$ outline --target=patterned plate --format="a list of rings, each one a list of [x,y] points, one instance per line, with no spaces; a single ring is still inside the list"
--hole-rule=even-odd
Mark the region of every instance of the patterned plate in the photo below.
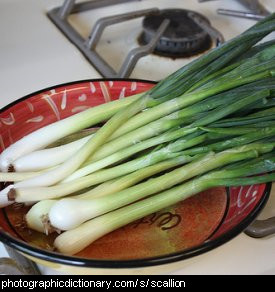
[[[28,229],[24,223],[24,216],[29,208],[16,204],[0,210],[0,240],[10,246],[31,256],[49,261],[79,266],[94,267],[128,267],[147,266],[166,263],[187,258],[214,248],[229,240],[244,230],[257,215],[268,198],[271,184],[262,184],[244,187],[216,188],[203,192],[176,205],[153,214],[117,230],[101,238],[73,257],[62,255],[53,251],[52,245],[56,234],[46,236]],[[153,86],[152,82],[140,80],[102,80],[89,80],[71,83],[53,87],[27,96],[5,107],[0,113],[0,146],[2,150],[25,135],[48,124],[89,108],[112,100],[119,99],[147,90]]]

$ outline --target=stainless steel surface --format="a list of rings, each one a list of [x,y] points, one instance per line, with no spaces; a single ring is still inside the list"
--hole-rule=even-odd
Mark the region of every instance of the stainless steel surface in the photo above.
[[[84,1],[86,2],[75,3],[74,7],[72,8],[71,13],[76,13],[86,11],[88,10],[100,8],[116,4],[118,4],[130,2],[138,2],[143,0],[94,0],[92,1]],[[71,2],[77,2],[74,0],[67,0]]]
[[[58,12],[59,17],[63,20],[65,20],[71,12],[74,7],[75,3],[75,0],[65,0],[64,4],[63,5],[59,10],[59,14]]]
[[[168,26],[170,22],[168,19],[165,19],[160,26],[157,31],[155,35],[148,44],[132,49],[127,56],[118,74],[118,76],[124,78],[130,76],[130,75],[139,59],[142,57],[152,53],[156,46],[160,38],[161,37]]]
[[[31,261],[13,249],[5,245],[5,248],[8,253],[10,257],[11,258],[0,258],[0,275],[39,275],[41,274],[38,268],[35,263]]]
[[[274,214],[275,198],[275,182],[273,182],[269,199],[267,205],[269,205],[265,207],[265,214],[261,213],[258,217],[251,225],[246,228],[245,233],[247,235],[254,238],[259,238],[266,237],[270,235],[275,234],[275,218]]]
[[[273,217],[263,220],[255,220],[245,231],[246,234],[252,237],[259,238],[265,237],[271,235],[275,233],[275,217]]]
[[[250,11],[242,11],[223,9],[221,8],[217,10],[217,13],[221,15],[237,17],[255,20],[259,20],[270,14],[270,12],[257,0],[235,0],[239,2],[243,5],[243,6],[249,10]],[[211,1],[218,1],[216,0],[199,0],[197,1],[201,3]]]
[[[240,3],[247,8],[252,11],[257,13],[262,14],[268,15],[269,13],[267,9],[257,0],[235,0],[236,1]],[[214,1],[218,1],[216,0],[199,0],[197,1],[201,3],[205,2]],[[220,2],[222,2],[221,0]]]
[[[240,11],[224,9],[219,9],[218,8],[217,13],[221,15],[237,17],[249,19],[256,20],[258,21],[265,18],[265,16],[263,15],[257,14],[252,12]]]
[[[0,275],[23,275],[25,274],[24,271],[21,270],[18,265],[13,259],[7,257],[4,257],[0,258]]]
[[[91,49],[95,49],[96,46],[104,30],[107,26],[122,22],[147,15],[156,13],[160,12],[158,8],[154,8],[150,9],[142,10],[123,14],[110,16],[102,18],[99,19],[96,23],[91,32],[89,36],[89,38],[86,44],[87,48]]]
[[[199,26],[210,35],[212,39],[216,46],[218,46],[223,43],[224,43],[225,40],[222,34],[208,23],[209,22],[204,21],[195,14],[191,12],[188,13],[189,17],[191,17],[195,22],[198,26]]]

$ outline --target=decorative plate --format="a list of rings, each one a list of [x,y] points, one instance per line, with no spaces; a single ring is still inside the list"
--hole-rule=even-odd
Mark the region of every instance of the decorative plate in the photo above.
[[[214,188],[196,195],[176,205],[153,214],[117,230],[101,238],[73,257],[63,255],[53,251],[52,243],[56,235],[47,236],[26,228],[23,218],[29,208],[16,204],[0,210],[0,240],[17,250],[35,258],[76,266],[109,268],[116,267],[124,268],[156,265],[185,259],[212,249],[222,244],[242,232],[255,218],[268,198],[271,184],[262,184],[243,187],[222,188],[222,187]],[[101,80],[88,80],[70,83],[52,87],[32,94],[22,98],[2,109],[0,113],[0,147],[1,151],[11,144],[25,135],[41,127],[91,107],[116,99],[120,99],[147,90],[153,86],[153,82],[141,80]]]

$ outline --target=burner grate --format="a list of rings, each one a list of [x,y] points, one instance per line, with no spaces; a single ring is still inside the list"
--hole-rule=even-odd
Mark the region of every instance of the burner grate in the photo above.
[[[269,15],[271,13],[258,1],[260,0],[236,0],[239,2],[245,7],[249,9],[249,11],[243,11],[224,9],[218,9],[217,12],[218,14],[226,16],[229,16],[242,18],[254,20],[260,20]],[[206,2],[211,1],[213,0],[199,0],[199,2]]]
[[[98,20],[91,31],[88,39],[84,39],[69,23],[67,19],[70,14],[117,4],[127,2],[129,2],[129,0],[94,0],[76,4],[74,0],[65,0],[62,6],[55,8],[48,12],[48,16],[72,43],[75,44],[87,59],[97,70],[103,77],[112,78],[122,78],[129,77],[139,59],[153,52],[156,47],[163,46],[173,47],[175,51],[180,47],[185,47],[185,52],[187,48],[199,53],[198,48],[203,48],[201,38],[193,39],[184,44],[179,42],[173,43],[165,39],[166,30],[169,30],[169,25],[172,19],[168,17],[162,17],[154,29],[154,33],[151,34],[150,39],[146,39],[140,46],[129,51],[120,69],[116,72],[96,51],[96,47],[104,30],[107,26],[126,21],[139,17],[148,17],[161,14],[161,11],[157,8],[149,9],[105,17]],[[198,32],[197,36],[202,35],[205,42],[205,50],[210,47],[211,37],[217,45],[224,40],[222,37],[215,29],[211,27],[209,22],[202,16],[197,19],[199,15],[192,12],[186,18],[194,24]],[[130,0],[131,1],[140,1],[138,0]],[[174,28],[172,23],[172,25],[172,31]]]
[[[220,32],[213,28],[208,20],[203,16],[198,13],[186,10],[182,10],[179,14],[183,12],[185,21],[181,23],[176,21],[174,16],[169,16],[169,9],[161,11],[157,8],[148,9],[124,14],[110,16],[99,19],[91,31],[88,39],[84,39],[69,23],[67,19],[70,14],[96,9],[117,4],[129,2],[140,1],[141,0],[95,0],[78,3],[74,0],[65,0],[62,6],[55,8],[48,12],[48,16],[54,23],[64,34],[83,54],[87,59],[103,77],[112,78],[122,78],[129,77],[139,59],[155,51],[159,54],[176,58],[177,57],[190,56],[200,53],[209,49],[211,42],[217,46],[224,41],[223,37]],[[140,17],[145,17],[144,22],[145,30],[139,39],[141,46],[134,48],[128,52],[122,64],[121,68],[117,71],[109,64],[97,53],[96,48],[104,29],[108,26],[133,19]],[[259,19],[263,16],[258,14],[260,10],[265,16],[267,12],[258,4],[258,0],[237,0],[256,12],[251,14],[239,12],[237,14],[243,17],[255,17]],[[157,18],[159,19],[153,27],[146,28],[148,19]],[[184,22],[192,24],[193,29],[189,30],[185,30],[177,29],[184,26]],[[218,13],[236,16],[236,11],[231,11],[219,10]],[[167,33],[173,34],[167,39]],[[199,0],[199,2],[210,1],[208,0]]]
[[[137,62],[140,58],[151,53],[154,49],[158,40],[168,26],[169,22],[168,20],[163,21],[154,37],[149,44],[132,49],[126,57],[119,71],[117,73],[96,51],[96,46],[104,30],[107,26],[126,21],[136,18],[160,12],[159,9],[155,8],[132,12],[124,14],[110,16],[102,18],[97,21],[90,34],[88,39],[84,39],[69,23],[67,19],[70,14],[117,4],[127,2],[129,2],[129,0],[98,0],[79,3],[75,4],[75,0],[65,0],[62,6],[55,8],[48,12],[48,16],[53,22],[73,44],[75,44],[87,59],[98,71],[103,77],[110,78],[122,78],[129,77]],[[131,1],[140,1],[138,0],[130,0]]]

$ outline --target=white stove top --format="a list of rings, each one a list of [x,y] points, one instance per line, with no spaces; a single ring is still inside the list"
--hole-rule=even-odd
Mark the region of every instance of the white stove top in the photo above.
[[[1,91],[0,108],[15,100],[34,91],[57,84],[77,80],[93,78],[100,78],[99,74],[87,61],[82,55],[61,33],[46,16],[47,11],[62,4],[64,0],[28,0],[24,1],[16,0],[2,0],[0,11],[0,85]],[[275,235],[262,239],[254,239],[242,234],[229,242],[207,253],[183,262],[179,269],[170,272],[172,274],[275,274]],[[172,0],[168,1],[162,0],[145,0],[143,1],[117,5],[111,11],[115,14],[155,7],[162,9],[167,8],[182,8],[196,10],[209,18],[213,26],[220,30],[226,39],[235,36],[255,23],[251,20],[239,19],[220,16],[215,13],[217,8],[223,8],[239,10],[244,10],[243,6],[232,0],[212,1],[200,4],[195,0]],[[117,69],[121,65],[122,59],[129,50],[136,45],[136,36],[140,33],[134,26],[140,19],[108,28],[104,33],[97,49]],[[174,60],[150,55],[140,60],[131,77],[158,80],[191,60]],[[84,37],[90,33],[90,27],[98,17],[107,15],[109,9],[103,8],[91,16],[91,12],[85,12],[79,16],[75,15],[70,17],[70,21]],[[274,194],[260,217],[275,216],[275,197]],[[269,9],[274,9],[274,0],[261,0]],[[46,274],[53,274],[58,272],[44,268],[40,269]],[[7,255],[1,245],[0,252],[0,257]],[[128,46],[119,47],[119,39]],[[110,43],[113,47],[110,54],[109,47]],[[121,36],[121,32],[126,35]]]

